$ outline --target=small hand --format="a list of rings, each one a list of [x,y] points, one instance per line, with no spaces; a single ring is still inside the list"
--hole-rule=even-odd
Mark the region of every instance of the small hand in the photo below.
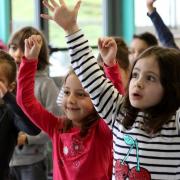
[[[68,8],[65,3],[64,0],[59,0],[59,6],[54,0],[50,0],[51,4],[51,5],[49,4],[47,0],[44,0],[43,2],[44,6],[48,8],[52,13],[52,17],[51,15],[43,14],[41,14],[41,17],[48,20],[53,20],[69,34],[71,34],[79,30],[79,29],[77,25],[77,17],[81,2],[82,1],[78,1],[74,7],[73,9]]]
[[[18,146],[25,145],[27,142],[27,136],[24,132],[20,132],[18,135],[17,144]]]
[[[153,3],[154,5],[155,0],[146,0],[147,10],[148,8],[148,13],[151,14],[154,9]]]
[[[114,66],[112,65],[116,64],[116,57],[117,49],[117,45],[114,39],[115,38],[109,37],[105,37],[103,38],[99,38],[98,41],[98,48],[99,50],[104,63],[109,66]]]
[[[3,98],[5,94],[6,94],[8,90],[4,83],[0,81],[0,98]]]
[[[33,35],[31,36],[27,39],[25,39],[25,53],[24,53],[26,58],[29,59],[38,59],[39,53],[41,49],[42,44],[42,40],[40,35]]]

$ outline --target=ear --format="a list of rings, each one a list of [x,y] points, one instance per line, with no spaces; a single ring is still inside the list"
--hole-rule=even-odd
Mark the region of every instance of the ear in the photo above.
[[[11,92],[15,90],[16,86],[16,82],[15,81],[13,82],[10,84],[9,83],[8,90],[10,92]]]

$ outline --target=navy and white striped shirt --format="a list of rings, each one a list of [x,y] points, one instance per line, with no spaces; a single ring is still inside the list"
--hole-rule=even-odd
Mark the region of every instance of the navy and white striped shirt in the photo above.
[[[142,172],[137,176],[133,174],[133,167],[140,168],[140,170],[146,170],[147,175],[149,173],[152,179],[175,180],[173,179],[180,180],[180,135],[179,131],[180,127],[180,123],[179,112],[175,114],[169,122],[163,125],[162,129],[156,134],[153,137],[147,133],[142,129],[143,119],[143,113],[139,113],[132,128],[128,130],[124,128],[120,122],[124,118],[124,114],[121,109],[123,98],[109,80],[105,78],[96,61],[89,46],[87,39],[83,35],[82,31],[79,31],[67,37],[67,42],[70,52],[72,65],[75,71],[87,92],[89,92],[90,96],[97,111],[106,122],[113,133],[113,148],[114,154],[113,171],[113,175],[112,179],[115,179],[115,171],[117,171],[116,176],[118,176],[118,159],[127,163],[128,171],[124,171],[128,178],[134,176],[135,179],[150,179],[150,177],[145,178]]]

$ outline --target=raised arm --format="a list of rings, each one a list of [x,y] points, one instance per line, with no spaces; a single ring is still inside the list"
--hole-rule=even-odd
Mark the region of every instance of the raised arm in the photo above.
[[[51,136],[53,135],[54,128],[59,126],[58,125],[58,118],[56,117],[45,109],[36,98],[34,94],[34,79],[36,71],[38,59],[37,60],[41,47],[41,37],[37,35],[34,35],[29,38],[25,40],[25,56],[22,60],[19,71],[18,76],[17,97],[16,95],[17,101],[17,102],[23,110],[33,123],[34,123],[40,128]]]
[[[106,77],[110,79],[114,86],[116,87],[120,94],[124,95],[125,92],[124,89],[122,81],[122,78],[119,66],[115,57],[116,57],[117,49],[117,45],[115,39],[112,37],[105,37],[103,38],[99,38],[98,41],[98,47],[103,63],[103,67]]]
[[[67,38],[67,43],[70,49],[71,63],[83,86],[89,94],[97,111],[100,115],[106,122],[111,128],[114,124],[115,118],[118,112],[121,105],[122,97],[114,87],[110,81],[104,77],[104,72],[100,68],[95,58],[92,53],[92,50],[89,45],[88,41],[80,30],[76,22],[78,12],[80,4],[79,0],[72,10],[68,8],[63,0],[59,0],[60,4],[59,6],[54,0],[50,0],[51,6],[46,0],[44,3],[47,8],[52,12],[52,16],[46,15],[41,16],[47,19],[53,20],[62,28],[63,28],[68,35]],[[114,59],[115,57],[109,58]]]
[[[160,16],[156,10],[156,7],[155,9],[154,4],[155,0],[146,0],[146,3],[148,11],[147,15],[149,16],[154,26],[159,39],[162,45],[166,47],[176,48],[179,49],[175,42],[174,37],[171,31],[170,30],[165,24]]]
[[[41,17],[42,17],[48,20],[52,20],[56,22],[67,34],[67,35],[72,34],[80,30],[77,24],[77,17],[81,2],[82,1],[77,1],[77,2],[73,9],[68,8],[65,3],[64,0],[59,0],[60,6],[53,0],[50,0],[51,4],[46,0],[44,0],[43,3],[52,13],[52,15],[42,14],[41,13]]]

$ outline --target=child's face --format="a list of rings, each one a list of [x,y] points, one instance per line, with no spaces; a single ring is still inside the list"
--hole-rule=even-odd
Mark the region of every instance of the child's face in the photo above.
[[[5,86],[7,89],[7,90],[11,91],[14,90],[15,86],[14,87],[15,83],[16,82],[10,83],[7,76],[8,71],[7,73],[8,69],[9,71],[8,67],[9,68],[7,64],[3,63],[0,63],[0,82],[2,82]]]
[[[24,55],[24,53],[21,49],[21,48],[16,45],[10,45],[9,49],[9,53],[14,59],[18,67],[19,67],[20,63],[21,63],[21,59]]]
[[[130,45],[129,52],[130,50],[129,58],[130,64],[133,65],[135,60],[138,56],[139,54],[143,52],[143,51],[149,47],[146,42],[138,38],[134,38],[131,43]]]
[[[84,119],[90,114],[94,111],[94,108],[90,98],[87,92],[85,92],[83,87],[82,87],[81,83],[75,74],[70,74],[67,78],[64,87],[64,96],[62,102],[62,106],[66,115],[68,118],[69,119],[73,121],[74,126],[76,126],[80,127],[83,119]]]
[[[138,60],[133,69],[129,87],[129,96],[130,102],[133,107],[138,108],[143,110],[147,108],[149,108],[156,105],[160,102],[162,98],[164,93],[163,86],[161,85],[160,78],[160,73],[159,66],[157,62],[153,56],[149,56]]]

